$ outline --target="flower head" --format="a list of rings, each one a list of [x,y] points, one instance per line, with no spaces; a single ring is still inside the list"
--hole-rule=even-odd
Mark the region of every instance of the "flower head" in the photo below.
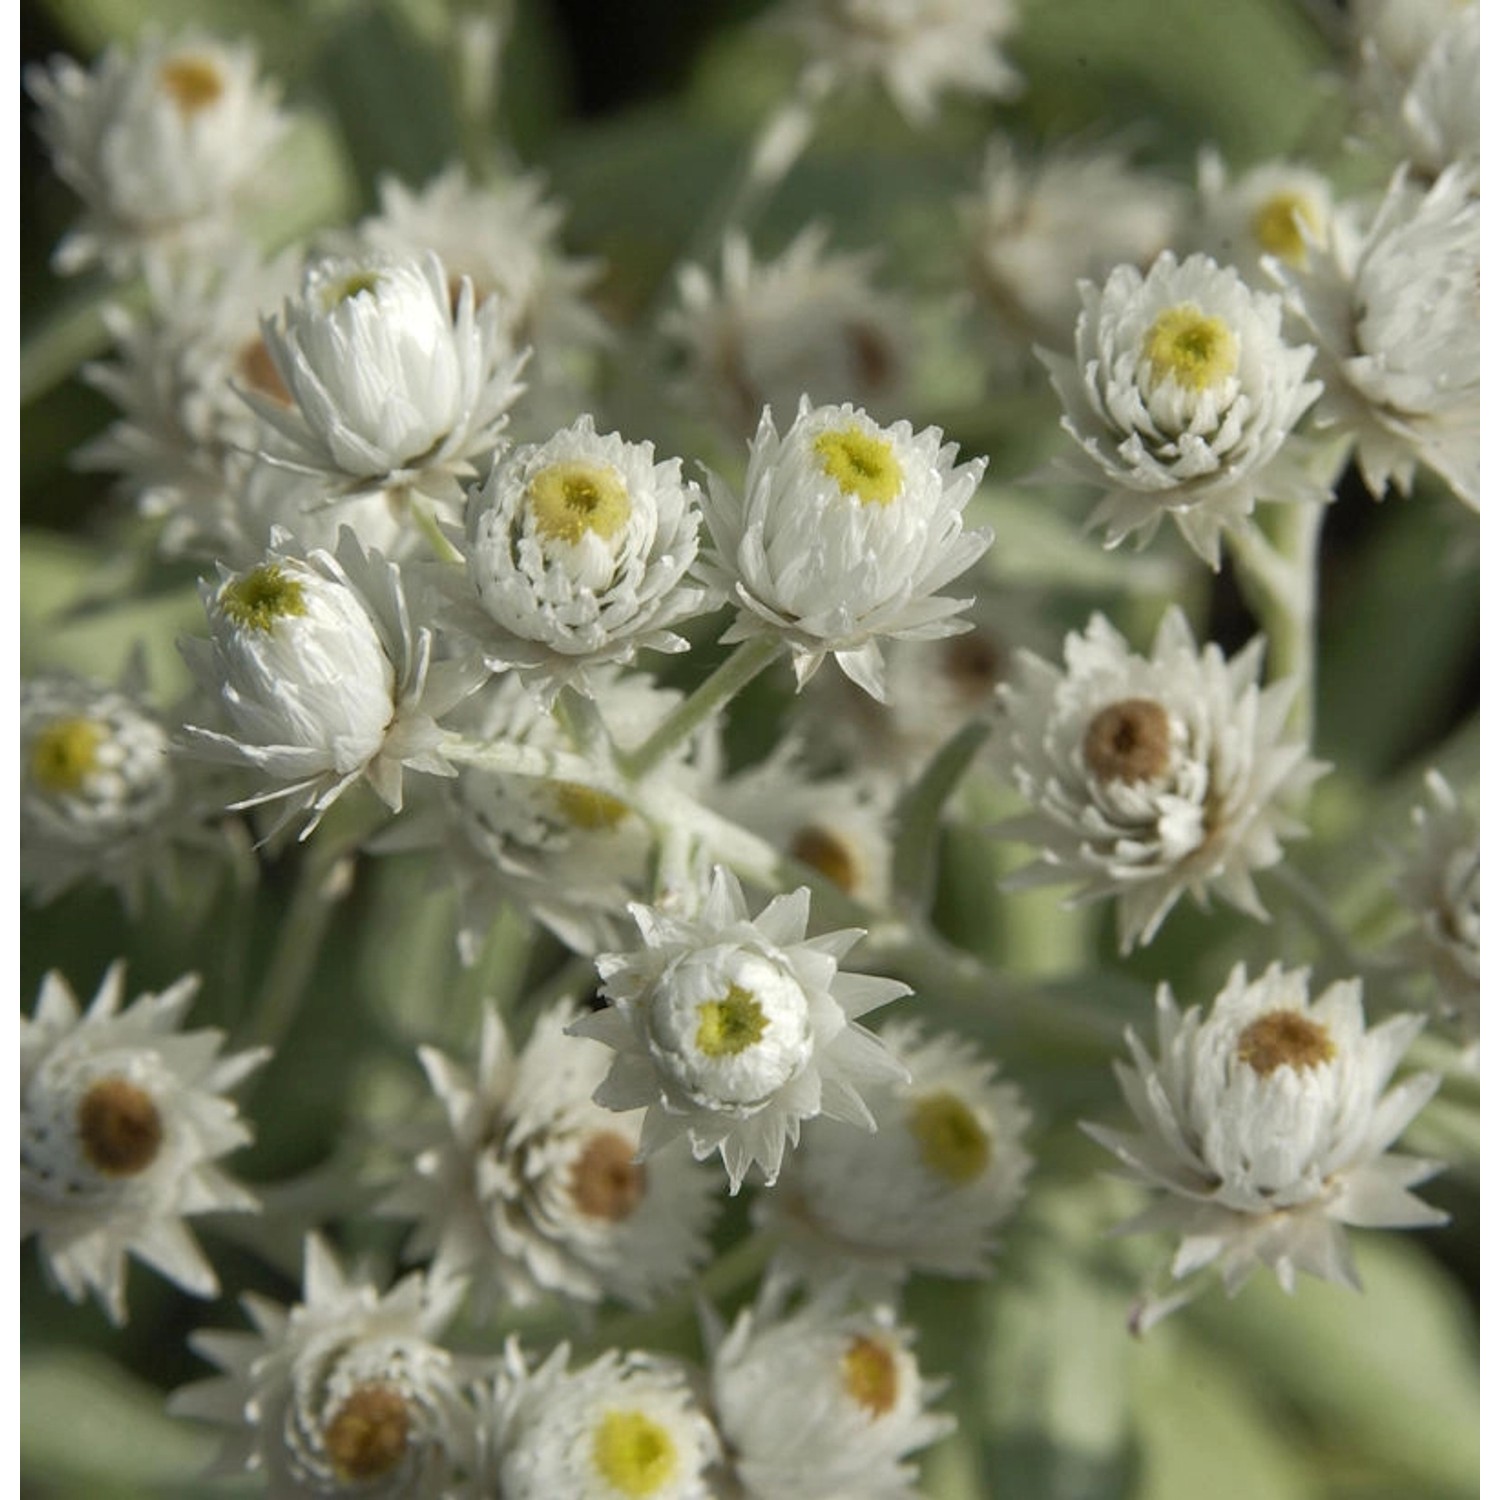
[[[1327,493],[1306,474],[1285,446],[1292,429],[1317,397],[1321,386],[1304,378],[1315,354],[1311,346],[1289,347],[1280,334],[1280,301],[1272,294],[1252,292],[1236,273],[1199,254],[1180,263],[1166,251],[1143,277],[1133,266],[1119,266],[1102,286],[1084,283],[1073,360],[1038,349],[1064,407],[1063,427],[1078,447],[1059,462],[1064,473],[1105,491],[1091,522],[1105,527],[1107,547],[1139,530],[1143,545],[1169,515],[1197,554],[1217,569],[1222,530],[1243,526],[1258,500],[1323,501]]]
[[[1311,252],[1305,271],[1295,273],[1284,265],[1275,270],[1290,309],[1318,342],[1317,372],[1327,386],[1315,420],[1352,435],[1364,481],[1378,499],[1391,483],[1406,495],[1419,463],[1439,475],[1462,501],[1477,509],[1479,502],[1479,177],[1473,167],[1450,167],[1425,191],[1412,184],[1404,171],[1397,171],[1369,228],[1361,235],[1335,222],[1326,252]]]
[[[883,427],[852,405],[813,407],[805,398],[784,438],[766,410],[753,443],[742,496],[711,473],[706,518],[712,540],[702,571],[738,605],[738,617],[723,639],[728,642],[769,635],[789,642],[799,685],[806,683],[830,651],[843,671],[874,697],[883,697],[881,637],[938,638],[966,629],[956,617],[971,601],[936,594],[975,562],[993,540],[989,531],[963,531],[963,512],[984,473],[984,459],[955,466],[957,444],[945,444],[935,426],[915,434],[907,421]]]
[[[916,1495],[914,1468],[906,1458],[951,1431],[951,1419],[927,1409],[939,1387],[922,1379],[911,1346],[911,1331],[897,1325],[889,1308],[844,1312],[835,1297],[824,1295],[787,1316],[771,1301],[743,1312],[714,1351],[710,1376],[714,1409],[746,1500],[821,1500],[830,1496],[859,1496],[863,1500],[908,1500]]]
[[[720,1152],[735,1192],[753,1165],[768,1184],[776,1180],[786,1148],[797,1143],[802,1121],[822,1113],[873,1129],[861,1091],[883,1079],[904,1076],[904,1069],[855,1018],[910,991],[898,981],[838,972],[837,961],[863,935],[855,928],[806,939],[810,894],[807,888],[776,897],[752,921],[736,878],[719,867],[697,913],[682,916],[662,907],[631,906],[644,945],[632,952],[604,954],[596,962],[611,1006],[574,1022],[573,1033],[603,1041],[619,1053],[594,1097],[609,1110],[646,1109],[640,1150],[647,1156],[684,1131],[698,1159]]]
[[[303,557],[273,549],[258,566],[200,585],[212,639],[184,641],[181,647],[201,685],[229,721],[228,731],[188,725],[189,744],[205,757],[252,767],[277,784],[248,802],[287,798],[312,813],[304,838],[335,799],[363,777],[393,810],[401,809],[403,766],[441,775],[453,774],[438,749],[440,735],[433,720],[478,685],[479,676],[458,663],[432,663],[432,632],[412,627],[398,569],[344,530],[336,557],[320,550]]]
[[[608,1295],[644,1307],[685,1280],[709,1253],[706,1233],[716,1208],[717,1180],[683,1151],[658,1152],[649,1163],[636,1160],[640,1121],[605,1110],[591,1100],[609,1065],[607,1049],[564,1032],[577,1009],[567,1002],[539,1015],[526,1046],[517,1055],[498,1016],[486,1013],[475,1074],[430,1047],[419,1053],[430,1083],[443,1106],[447,1122],[413,1141],[412,1172],[386,1199],[385,1211],[419,1219],[408,1254],[435,1253],[431,1274],[436,1279],[461,1278],[476,1286],[482,1301],[525,1305],[552,1291],[591,1304]]]
[[[1016,1086],[997,1081],[993,1064],[981,1058],[972,1044],[946,1033],[927,1038],[912,1023],[892,1023],[881,1029],[881,1040],[909,1071],[911,1079],[872,1090],[867,1099],[877,1126],[871,1135],[835,1121],[812,1120],[776,1189],[757,1200],[757,1213],[776,1228],[782,1239],[778,1262],[803,1279],[828,1281],[855,1273],[862,1285],[888,1292],[913,1271],[961,1278],[988,1274],[997,1228],[1016,1208],[1031,1161],[1020,1142],[1030,1118]]]
[[[197,976],[186,976],[160,994],[143,994],[123,1007],[124,963],[109,968],[92,1003],[83,1014],[67,982],[55,971],[45,977],[34,1016],[21,1019],[21,1237],[37,1236],[46,1269],[73,1302],[92,1291],[117,1325],[125,1322],[125,1258],[131,1253],[197,1297],[216,1296],[219,1282],[183,1220],[192,1214],[255,1209],[257,1200],[218,1169],[217,1160],[249,1141],[250,1133],[225,1093],[267,1058],[264,1049],[219,1057],[222,1035],[215,1031],[181,1032],[181,1021],[198,988]]]
[[[1257,685],[1264,644],[1257,639],[1228,662],[1213,644],[1199,651],[1183,613],[1173,607],[1162,619],[1149,657],[1136,656],[1104,617],[1095,614],[1086,632],[1067,637],[1064,671],[1023,652],[1012,677],[1001,689],[1001,751],[1008,773],[1033,810],[1001,828],[1038,846],[1038,860],[1019,877],[1026,882],[1081,881],[1079,900],[1118,896],[1117,921],[1122,951],[1149,940],[1185,891],[1204,906],[1211,891],[1249,914],[1265,918],[1250,876],[1281,859],[1281,840],[1302,831],[1293,814],[1302,794],[1325,769],[1285,727],[1295,685],[1288,679],[1262,691]]]
[[[582,1370],[568,1372],[568,1345],[561,1345],[539,1369],[529,1372],[512,1371],[500,1393],[494,1481],[508,1500],[692,1500],[712,1500],[718,1493],[719,1438],[686,1370],[673,1362],[643,1354],[608,1351]]]
[[[224,1374],[181,1389],[172,1397],[173,1412],[229,1427],[220,1471],[248,1470],[262,1479],[275,1500],[346,1495],[376,1500],[454,1500],[477,1494],[477,1415],[463,1399],[466,1372],[461,1362],[435,1342],[453,1309],[454,1288],[436,1288],[414,1273],[383,1295],[370,1282],[346,1276],[324,1240],[312,1234],[305,1246],[304,1301],[287,1310],[252,1293],[241,1300],[257,1332],[199,1332],[190,1342]]]
[[[89,72],[63,56],[27,71],[26,85],[40,107],[39,128],[59,176],[84,200],[85,218],[61,243],[54,257],[59,270],[72,273],[100,260],[115,274],[125,274],[152,255],[176,255],[231,244],[236,237],[238,209],[264,169],[269,152],[287,128],[274,87],[260,81],[254,48],[188,33],[173,41],[147,37],[132,57],[112,46]]]
[[[1172,1229],[1182,1236],[1171,1270],[1178,1279],[1217,1262],[1231,1294],[1244,1284],[1258,1263],[1270,1268],[1289,1292],[1298,1271],[1359,1288],[1343,1226],[1408,1228],[1436,1224],[1446,1218],[1407,1191],[1439,1170],[1437,1165],[1387,1150],[1439,1087],[1437,1074],[1417,1074],[1389,1088],[1393,1072],[1422,1025],[1420,1017],[1398,1014],[1366,1032],[1359,980],[1341,981],[1309,1002],[1309,971],[1272,967],[1252,981],[1241,964],[1233,970],[1206,1017],[1195,1006],[1182,1015],[1166,985],[1157,994],[1157,1056],[1127,1031],[1133,1062],[1115,1069],[1139,1133],[1129,1135],[1091,1124],[1083,1127],[1138,1179],[1166,1194],[1118,1232]]]
[[[869,256],[829,253],[825,231],[809,226],[775,260],[757,262],[743,233],[732,233],[724,242],[719,280],[699,265],[686,266],[679,275],[679,303],[663,325],[686,354],[691,396],[709,405],[731,433],[750,437],[765,408],[784,421],[792,417],[803,394],[815,402],[845,398],[876,408],[889,404],[903,384],[911,344],[904,309],[874,286]]]
[[[1021,78],[999,47],[1018,22],[1012,0],[789,0],[784,12],[787,25],[799,34],[815,59],[841,78],[876,77],[912,124],[925,124],[935,115],[939,93],[950,89],[1004,100],[1020,92]]]
[[[668,628],[703,610],[706,592],[685,579],[697,555],[700,514],[698,486],[682,479],[679,459],[656,462],[651,443],[628,443],[616,434],[599,435],[586,414],[542,444],[519,446],[497,463],[483,483],[470,491],[462,549],[467,567],[461,610],[454,622],[476,639],[492,671],[512,667],[537,680],[544,693],[605,663],[633,661],[637,650],[682,651],[687,643]]]
[[[521,364],[501,326],[501,306],[492,298],[477,308],[473,284],[462,280],[455,300],[442,262],[430,251],[419,258],[328,257],[309,264],[299,295],[287,300],[278,316],[263,323],[267,351],[292,404],[245,391],[266,424],[264,453],[291,470],[319,476],[333,498],[382,491],[420,495],[440,506],[455,506],[479,456],[496,450],[509,408],[520,392]]]
[[[1232,180],[1221,157],[1212,150],[1200,154],[1198,180],[1201,218],[1199,237],[1204,249],[1222,263],[1233,266],[1253,284],[1265,277],[1260,265],[1266,255],[1299,268],[1307,263],[1309,249],[1326,247],[1330,223],[1335,212],[1331,184],[1322,174],[1310,168],[1282,160],[1266,161]]]

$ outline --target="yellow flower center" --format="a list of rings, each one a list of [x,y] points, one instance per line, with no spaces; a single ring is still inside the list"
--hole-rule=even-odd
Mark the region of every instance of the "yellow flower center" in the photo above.
[[[646,1192],[647,1174],[645,1165],[635,1160],[635,1149],[629,1140],[615,1131],[598,1131],[588,1140],[573,1166],[569,1187],[574,1203],[585,1216],[616,1223],[629,1218]]]
[[[1144,342],[1144,353],[1155,381],[1171,381],[1184,388],[1201,391],[1218,384],[1235,373],[1238,364],[1239,345],[1237,337],[1222,319],[1207,315],[1193,304],[1183,304],[1160,313],[1148,332]]]
[[[161,68],[158,76],[161,87],[183,115],[189,117],[215,103],[225,93],[223,76],[214,62],[202,56],[185,55],[168,60]]]
[[[410,1435],[410,1414],[407,1402],[398,1390],[383,1384],[371,1383],[358,1386],[342,1405],[323,1432],[324,1445],[340,1482],[359,1483],[387,1475],[401,1463],[407,1452]]]
[[[363,269],[352,272],[340,280],[328,284],[322,288],[321,298],[324,309],[330,312],[339,305],[364,293],[374,293],[380,287],[380,272],[370,269]]]
[[[33,742],[30,758],[30,770],[35,781],[46,790],[62,794],[76,792],[98,765],[97,752],[107,735],[103,725],[83,718],[58,720],[47,726]]]
[[[156,1159],[164,1133],[160,1114],[151,1096],[124,1077],[112,1074],[93,1083],[78,1103],[76,1118],[79,1145],[86,1160],[100,1172],[110,1177],[131,1177],[145,1170]]]
[[[825,829],[811,823],[799,829],[791,841],[790,852],[797,859],[820,873],[839,889],[847,894],[854,893],[858,876],[857,862],[847,843]]]
[[[610,1410],[605,1412],[595,1431],[593,1449],[594,1464],[607,1482],[623,1495],[630,1497],[648,1497],[657,1493],[672,1480],[678,1466],[676,1446],[665,1427],[638,1410]]]
[[[631,511],[628,491],[618,472],[609,466],[572,460],[549,465],[531,478],[527,494],[537,530],[547,538],[576,545],[588,531],[608,542],[627,524]]]
[[[844,494],[854,496],[863,504],[889,505],[901,492],[904,478],[902,468],[889,441],[855,426],[824,431],[814,440],[813,446],[822,461],[824,472],[836,482]]]
[[[1088,725],[1083,742],[1083,757],[1088,768],[1099,781],[1107,783],[1119,781],[1128,785],[1158,777],[1168,768],[1171,760],[1171,726],[1166,710],[1157,700],[1133,698],[1108,705],[1097,713]]]
[[[908,1127],[916,1141],[923,1162],[933,1173],[954,1186],[961,1186],[981,1176],[990,1162],[991,1144],[987,1132],[970,1107],[950,1091],[942,1091],[921,1097],[913,1103],[908,1116]]]
[[[615,827],[631,812],[628,804],[609,794],[573,782],[554,782],[551,787],[557,806],[563,817],[575,827],[585,831],[604,831]]]
[[[698,1007],[699,1024],[695,1039],[697,1049],[707,1057],[714,1058],[737,1055],[758,1042],[769,1024],[769,1020],[760,1004],[751,993],[736,985],[731,985],[724,999],[702,1002]]]
[[[1305,196],[1292,192],[1283,192],[1272,196],[1259,206],[1253,218],[1253,233],[1260,248],[1295,266],[1305,265],[1307,242],[1301,226],[1305,225],[1314,241],[1319,237],[1320,223],[1315,208]]]
[[[867,1336],[858,1336],[852,1340],[841,1361],[841,1372],[844,1389],[853,1400],[873,1417],[883,1416],[893,1408],[899,1393],[900,1381],[896,1359],[891,1349],[883,1342]]]
[[[1307,1071],[1332,1060],[1337,1050],[1326,1027],[1302,1012],[1290,1009],[1278,1009],[1260,1016],[1241,1032],[1236,1050],[1237,1059],[1248,1064],[1261,1078],[1286,1065],[1298,1072]]]
[[[287,575],[279,564],[269,563],[258,567],[227,584],[221,593],[221,604],[226,617],[246,629],[269,632],[276,619],[304,615],[307,609],[300,581]]]

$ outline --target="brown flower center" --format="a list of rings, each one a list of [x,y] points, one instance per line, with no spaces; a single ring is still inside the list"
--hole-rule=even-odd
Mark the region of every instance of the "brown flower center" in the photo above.
[[[324,1445],[340,1482],[361,1482],[387,1475],[400,1464],[406,1454],[410,1437],[410,1412],[405,1398],[395,1388],[375,1382],[357,1387],[336,1413],[323,1432]]]
[[[858,876],[857,864],[847,844],[824,828],[810,824],[798,830],[791,841],[790,850],[792,856],[820,873],[845,894],[853,894]]]
[[[292,405],[292,396],[285,384],[271,356],[264,337],[257,337],[248,342],[241,350],[237,362],[237,372],[243,382],[252,389],[286,406]]]
[[[944,676],[966,699],[982,701],[990,695],[1003,674],[1005,666],[1005,651],[996,641],[977,631],[949,638],[943,649],[942,670]]]
[[[1090,771],[1102,782],[1120,781],[1129,784],[1158,777],[1167,769],[1171,759],[1170,722],[1163,705],[1151,699],[1131,698],[1109,705],[1096,714],[1086,730],[1083,747],[1084,759]]]
[[[612,1131],[600,1131],[590,1138],[574,1164],[570,1181],[570,1192],[579,1211],[586,1216],[619,1223],[633,1213],[647,1190],[646,1166],[635,1160],[635,1149],[626,1138]]]
[[[151,1096],[123,1076],[109,1075],[92,1084],[78,1103],[76,1122],[80,1146],[87,1161],[106,1176],[131,1177],[145,1170],[156,1158],[164,1135],[160,1114]]]
[[[852,1340],[841,1361],[841,1370],[844,1389],[853,1400],[873,1416],[881,1417],[893,1408],[899,1391],[899,1373],[893,1353],[885,1343],[867,1336],[857,1336]]]
[[[1267,1076],[1283,1065],[1300,1072],[1309,1070],[1332,1060],[1336,1050],[1328,1029],[1299,1010],[1279,1009],[1260,1016],[1241,1032],[1236,1051],[1239,1060],[1249,1064],[1259,1076]]]
[[[191,116],[213,104],[223,95],[225,86],[223,76],[214,62],[204,57],[185,55],[168,60],[160,69],[159,80],[162,88],[184,116]]]

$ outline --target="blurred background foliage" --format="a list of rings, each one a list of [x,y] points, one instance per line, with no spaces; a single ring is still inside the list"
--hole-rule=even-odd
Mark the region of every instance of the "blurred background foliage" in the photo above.
[[[1231,1303],[1214,1293],[1139,1343],[1125,1333],[1124,1308],[1160,1245],[1122,1247],[1101,1234],[1130,1208],[1130,1194],[1097,1180],[1102,1155],[1071,1126],[1078,1113],[1112,1116],[1118,1030],[1090,1040],[1092,1067],[1066,1051],[1019,1074],[1038,1117],[1036,1183],[990,1283],[917,1285],[911,1300],[926,1368],[945,1375],[962,1433],[929,1456],[926,1492],[953,1500],[1198,1500],[1454,1500],[1477,1493],[1477,1086],[1446,1089],[1430,1149],[1460,1159],[1429,1191],[1454,1222],[1424,1237],[1359,1237],[1365,1298],[1307,1281],[1288,1299],[1264,1278]],[[986,138],[997,130],[1038,146],[1119,137],[1186,184],[1205,141],[1239,165],[1281,153],[1347,162],[1331,13],[1312,0],[1029,0],[1012,50],[1028,88],[1015,105],[952,104],[920,135],[873,94],[837,103],[757,231],[758,245],[777,249],[811,217],[834,224],[839,244],[880,247],[890,282],[938,292],[959,274],[954,198],[973,187]],[[517,1],[500,102],[504,137],[566,207],[569,248],[604,260],[600,305],[619,323],[643,312],[713,206],[753,130],[790,84],[796,60],[756,0]],[[1317,752],[1337,765],[1314,805],[1316,840],[1292,853],[1355,934],[1381,921],[1388,867],[1429,763],[1463,786],[1477,783],[1478,572],[1451,500],[1426,491],[1378,507],[1348,481],[1324,534]],[[395,1117],[418,1098],[411,1041],[463,1038],[482,994],[524,993],[560,963],[556,944],[507,926],[475,972],[456,969],[447,904],[408,861],[365,867],[336,907],[296,1023],[245,1104],[259,1136],[238,1170],[290,1214],[326,1202],[330,1217],[364,1208],[344,1123]],[[22,102],[22,669],[67,668],[111,680],[138,640],[163,698],[186,686],[174,641],[199,623],[192,567],[154,568],[144,581],[120,542],[131,526],[100,477],[70,468],[69,456],[110,414],[76,370],[104,350],[100,282],[55,279],[46,259],[75,212],[70,194],[50,174]],[[148,27],[250,35],[302,114],[269,238],[286,238],[366,212],[381,171],[421,182],[462,149],[444,41],[452,0],[22,0],[22,58],[93,54]],[[204,1230],[227,1295],[203,1305],[133,1267],[126,1329],[47,1292],[30,1251],[22,1258],[22,1489],[36,1500],[197,1497],[214,1438],[162,1415],[160,1392],[204,1372],[184,1342],[195,1326],[237,1326],[240,1290],[294,1298],[299,1241],[267,1221]],[[1186,597],[1228,648],[1254,630],[1228,573],[1213,583],[1156,555],[1110,563],[1035,496],[1008,488],[1048,450],[1057,417],[1048,392],[995,401],[961,354],[929,379],[927,418],[992,460],[986,502],[1002,539],[989,565],[998,579],[1044,593],[1060,627],[1104,602],[1138,639],[1169,597]],[[266,860],[254,888],[229,876],[193,879],[131,924],[111,894],[84,891],[23,914],[22,997],[28,1007],[44,970],[60,966],[83,995],[116,955],[128,956],[132,993],[197,968],[207,981],[194,1020],[235,1030],[263,984],[274,933],[303,909],[294,861]],[[1095,997],[1138,1019],[1151,983],[1169,973],[1181,994],[1212,993],[1229,962],[1313,961],[1334,978],[1312,927],[1280,907],[1273,926],[1183,912],[1148,951],[1120,964],[1093,914],[1058,913],[1055,893],[1002,899],[994,893],[995,845],[961,826],[945,835],[937,911],[949,934],[1044,988],[1086,945],[1102,966]],[[742,712],[746,735],[779,704],[776,688],[758,683]],[[390,1256],[392,1229],[356,1217],[353,1244]],[[969,1029],[1005,1057],[1004,1021],[971,1014]],[[629,426],[629,381],[616,380],[613,413]]]

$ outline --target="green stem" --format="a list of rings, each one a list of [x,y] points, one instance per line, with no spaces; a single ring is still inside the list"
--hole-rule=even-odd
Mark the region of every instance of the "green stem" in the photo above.
[[[76,372],[86,361],[107,351],[112,338],[103,315],[106,307],[116,304],[134,311],[146,304],[146,289],[143,281],[124,285],[107,280],[79,293],[49,315],[39,328],[23,337],[19,366],[20,403],[23,407],[51,390]]]
[[[744,642],[685,700],[663,720],[643,744],[620,757],[621,770],[632,780],[638,780],[661,762],[664,757],[746,686],[778,657],[782,649],[782,641],[774,636],[759,636]]]

